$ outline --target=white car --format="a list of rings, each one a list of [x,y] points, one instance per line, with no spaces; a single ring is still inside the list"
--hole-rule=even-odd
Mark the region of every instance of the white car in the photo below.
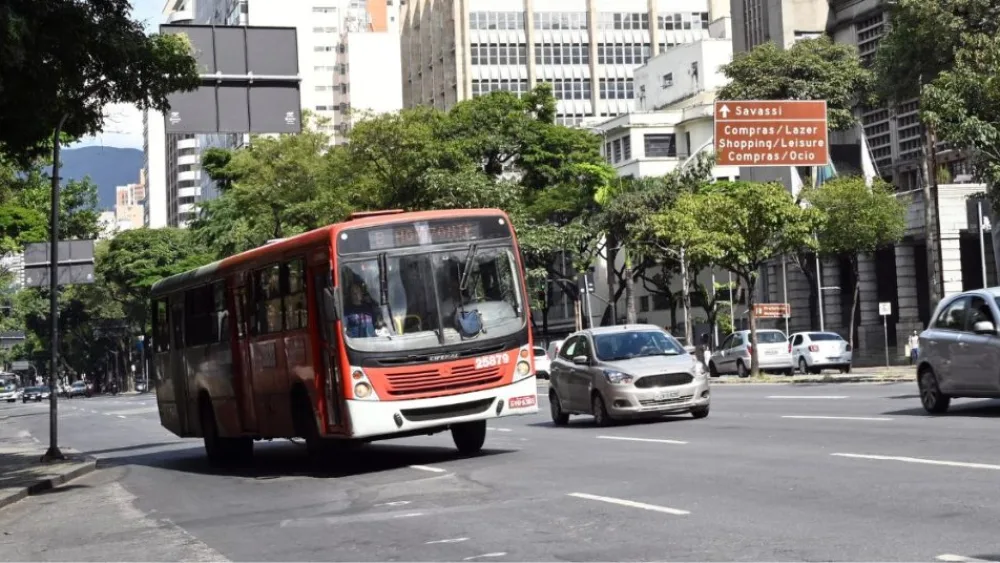
[[[792,334],[789,340],[789,349],[796,367],[803,373],[819,374],[823,369],[836,369],[843,373],[850,373],[853,353],[851,345],[837,333],[829,332],[801,332]]]
[[[540,346],[534,346],[534,361],[536,377],[544,379],[549,379],[550,375],[550,369],[551,361],[544,348]]]

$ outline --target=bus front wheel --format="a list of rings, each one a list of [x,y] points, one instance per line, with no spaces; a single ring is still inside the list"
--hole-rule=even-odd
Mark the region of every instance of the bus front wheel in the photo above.
[[[486,421],[473,421],[454,425],[451,428],[452,437],[455,444],[460,453],[467,454],[472,454],[480,452],[485,442],[487,427]]]

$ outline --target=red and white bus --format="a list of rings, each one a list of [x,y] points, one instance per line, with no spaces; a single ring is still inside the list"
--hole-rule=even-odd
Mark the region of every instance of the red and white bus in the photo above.
[[[537,413],[536,390],[528,302],[519,250],[508,216],[499,209],[408,212],[393,211],[355,214],[347,221],[275,242],[157,282],[152,289],[153,332],[151,360],[161,424],[180,437],[203,437],[208,457],[215,462],[250,457],[255,439],[303,437],[311,453],[319,453],[328,445],[451,431],[457,449],[467,453],[482,449],[488,419]]]

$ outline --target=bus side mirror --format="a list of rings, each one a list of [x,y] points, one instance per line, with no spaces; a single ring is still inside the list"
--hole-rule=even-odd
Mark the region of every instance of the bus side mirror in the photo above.
[[[329,321],[333,321],[339,318],[340,304],[340,292],[331,287],[326,287],[323,291],[323,303],[325,315]]]

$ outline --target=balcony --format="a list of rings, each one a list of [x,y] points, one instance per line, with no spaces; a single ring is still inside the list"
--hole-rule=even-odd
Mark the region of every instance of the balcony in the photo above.
[[[192,171],[178,172],[177,177],[178,181],[201,181],[201,170],[194,170]]]

